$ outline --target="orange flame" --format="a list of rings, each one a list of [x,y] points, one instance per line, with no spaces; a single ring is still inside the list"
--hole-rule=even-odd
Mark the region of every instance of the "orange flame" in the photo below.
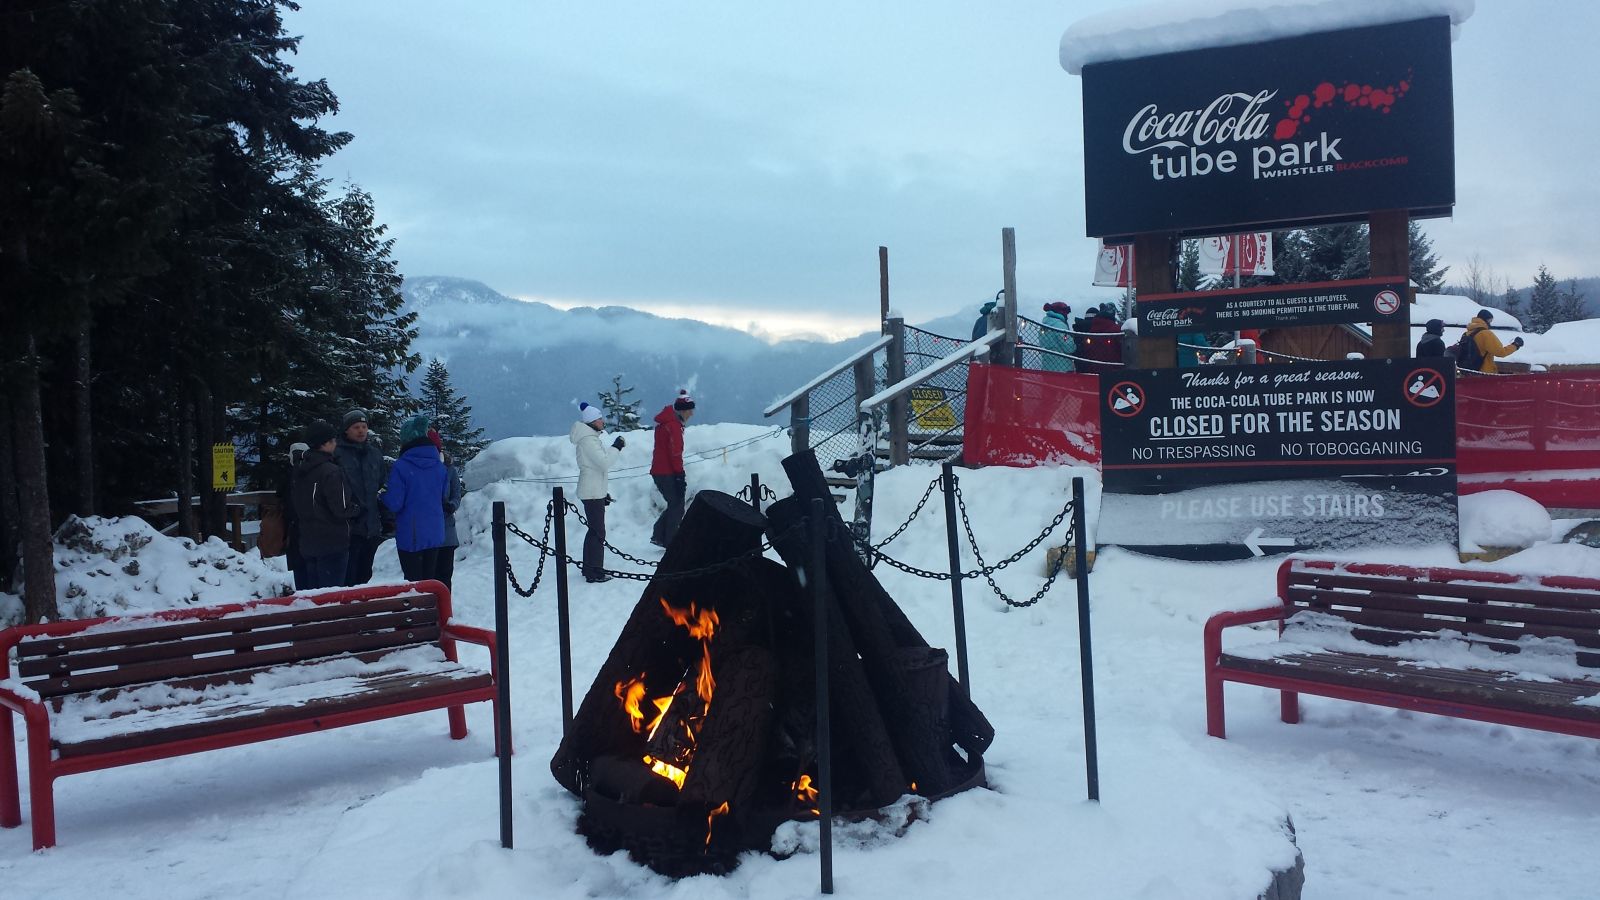
[[[687,775],[687,771],[647,755],[642,757],[644,762],[650,765],[652,772],[672,782],[681,790]]]
[[[807,774],[802,774],[792,785],[797,800],[803,804],[814,805],[818,796],[818,790],[812,786],[812,778]]]
[[[720,623],[717,613],[713,610],[700,608],[692,601],[686,609],[675,608],[664,598],[659,599],[665,613],[673,623],[685,627],[691,637],[701,641],[702,651],[694,681],[696,695],[701,702],[700,707],[679,718],[691,755],[697,729],[706,715],[715,687],[709,643]],[[668,710],[687,686],[680,683],[670,695],[650,699],[650,704],[656,707],[656,714],[646,723],[644,701],[648,692],[645,682],[645,672],[636,677],[616,683],[614,693],[620,701],[635,733],[647,733],[647,739],[653,739]],[[687,775],[687,763],[679,767],[645,754],[643,760],[653,772],[671,781],[681,790]]]
[[[711,840],[713,823],[716,818],[729,812],[729,803],[725,800],[721,805],[711,810],[708,815],[707,820],[707,833],[705,842],[705,846],[708,851]]]
[[[615,688],[615,695],[622,701],[625,712],[630,716],[632,727],[635,733],[643,732],[643,713],[639,704],[646,692],[642,672],[640,676],[624,681],[617,682]]]

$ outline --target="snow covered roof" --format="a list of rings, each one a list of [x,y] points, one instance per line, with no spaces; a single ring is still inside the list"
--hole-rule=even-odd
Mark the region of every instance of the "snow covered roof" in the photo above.
[[[1069,74],[1080,74],[1084,65],[1202,48],[1232,46],[1320,32],[1448,15],[1452,24],[1452,40],[1475,9],[1475,0],[1213,0],[1204,4],[1189,1],[1147,4],[1108,12],[1080,20],[1067,29],[1060,42],[1060,63]]]
[[[1419,327],[1431,319],[1438,318],[1448,326],[1458,326],[1465,328],[1481,309],[1490,309],[1494,314],[1493,324],[1498,329],[1522,330],[1522,324],[1519,319],[1498,307],[1479,304],[1467,297],[1456,295],[1441,295],[1418,293],[1410,314],[1411,322]]]

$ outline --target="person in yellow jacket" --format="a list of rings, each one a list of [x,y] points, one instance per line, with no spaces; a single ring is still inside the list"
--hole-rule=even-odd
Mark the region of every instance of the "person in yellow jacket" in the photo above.
[[[1479,370],[1485,373],[1494,374],[1498,372],[1497,358],[1507,357],[1525,344],[1522,337],[1518,336],[1509,344],[1503,344],[1497,336],[1492,332],[1490,324],[1493,319],[1493,311],[1486,309],[1481,309],[1477,316],[1469,323],[1467,334],[1471,336],[1482,361]]]

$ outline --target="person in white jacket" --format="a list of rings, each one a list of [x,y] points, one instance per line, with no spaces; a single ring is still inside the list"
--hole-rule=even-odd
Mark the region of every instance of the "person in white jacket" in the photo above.
[[[582,568],[586,582],[595,583],[609,581],[611,576],[604,574],[605,511],[608,500],[607,474],[620,456],[624,441],[620,435],[616,437],[608,449],[601,441],[604,425],[603,415],[599,409],[586,403],[579,403],[579,419],[571,427],[569,438],[574,445],[579,471],[577,495],[583,507],[588,528],[583,547]]]

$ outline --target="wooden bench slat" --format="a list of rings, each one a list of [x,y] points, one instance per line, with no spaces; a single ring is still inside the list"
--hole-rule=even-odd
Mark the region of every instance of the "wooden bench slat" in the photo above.
[[[316,606],[278,611],[249,612],[166,624],[127,628],[92,629],[86,633],[62,637],[30,637],[19,642],[15,651],[19,659],[86,650],[159,642],[206,635],[232,633],[252,629],[331,620],[421,608],[437,608],[437,598],[431,594],[413,593],[379,599],[321,604]]]
[[[1467,601],[1430,599],[1390,592],[1355,593],[1291,586],[1288,590],[1290,602],[1320,609],[1335,605],[1363,608],[1373,608],[1435,616],[1455,617],[1469,621],[1491,621],[1565,627],[1600,634],[1600,612]]]
[[[442,632],[438,624],[414,629],[373,634],[352,634],[300,642],[289,646],[185,659],[132,664],[109,670],[26,682],[27,686],[46,698],[196,675],[206,675],[244,668],[289,663],[362,651],[436,642]]]
[[[1522,626],[1464,622],[1455,620],[1427,619],[1413,615],[1382,610],[1315,609],[1318,614],[1335,616],[1358,626],[1371,626],[1366,629],[1358,628],[1357,632],[1366,631],[1372,638],[1357,634],[1358,638],[1386,646],[1393,646],[1404,641],[1435,637],[1441,631],[1453,631],[1485,638],[1504,643],[1494,648],[1516,653],[1515,641],[1524,636],[1568,639],[1581,648],[1600,649],[1600,633],[1552,626]]]
[[[144,643],[115,648],[83,651],[21,660],[15,668],[23,679],[45,674],[52,677],[66,676],[82,671],[141,662],[190,658],[196,655],[233,650],[244,650],[338,635],[421,627],[437,624],[437,608],[426,608],[257,629],[220,635],[154,643]]]
[[[1323,589],[1342,588],[1357,594],[1372,591],[1394,594],[1419,594],[1430,597],[1492,602],[1529,604],[1545,607],[1579,610],[1600,610],[1600,592],[1552,588],[1535,585],[1500,585],[1461,581],[1437,582],[1370,575],[1359,575],[1308,570],[1292,570],[1288,577],[1288,585]]]
[[[1347,687],[1377,689],[1435,701],[1472,704],[1584,721],[1600,722],[1600,706],[1576,705],[1574,701],[1600,693],[1600,682],[1556,679],[1535,681],[1517,679],[1514,673],[1407,666],[1401,659],[1350,653],[1319,652],[1315,653],[1287,653],[1262,660],[1223,653],[1218,664],[1220,668],[1271,675],[1291,674],[1295,679]]]
[[[260,708],[238,707],[220,710],[200,720],[182,722],[166,727],[138,730],[118,735],[72,743],[58,743],[57,748],[63,758],[84,756],[238,731],[250,728],[308,720],[340,712],[375,708],[409,700],[431,698],[488,687],[492,684],[492,676],[486,672],[455,676],[400,671],[386,673],[363,679],[359,688],[343,696],[313,699],[299,704]]]

